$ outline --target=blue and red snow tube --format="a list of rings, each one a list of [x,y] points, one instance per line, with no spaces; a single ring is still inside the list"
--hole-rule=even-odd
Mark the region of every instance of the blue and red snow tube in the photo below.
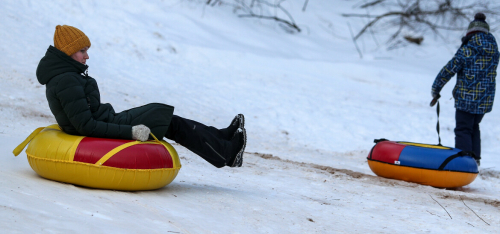
[[[473,156],[464,151],[454,148],[446,147],[438,145],[434,145],[406,142],[398,142],[383,139],[379,140],[375,140],[376,145],[373,148],[367,158],[371,170],[377,175],[382,177],[407,181],[435,187],[446,188],[460,187],[470,184],[477,177],[478,171],[478,166]]]

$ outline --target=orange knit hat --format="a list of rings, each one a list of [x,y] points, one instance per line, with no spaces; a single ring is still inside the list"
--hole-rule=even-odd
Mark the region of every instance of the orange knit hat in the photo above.
[[[91,45],[89,38],[80,30],[74,27],[66,25],[57,25],[54,36],[54,46],[61,51],[70,56],[75,53],[81,49],[85,47],[90,47]]]

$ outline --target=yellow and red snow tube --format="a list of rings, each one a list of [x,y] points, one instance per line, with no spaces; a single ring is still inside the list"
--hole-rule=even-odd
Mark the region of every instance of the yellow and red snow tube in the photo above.
[[[156,140],[144,142],[129,140],[97,138],[70,135],[63,132],[57,124],[37,129],[22,143],[12,152],[17,156],[29,142],[26,152],[30,166],[41,176],[47,179],[93,188],[134,191],[139,190],[151,190],[161,188],[172,182],[177,175],[181,167],[180,161],[176,151],[168,142]]]
[[[451,188],[464,186],[469,184],[474,181],[478,174],[478,167],[474,158],[465,151],[459,149],[437,145],[423,144],[419,143],[390,141],[383,139],[375,140],[376,145],[372,149],[367,158],[369,166],[376,175],[387,178],[395,179],[443,188]]]

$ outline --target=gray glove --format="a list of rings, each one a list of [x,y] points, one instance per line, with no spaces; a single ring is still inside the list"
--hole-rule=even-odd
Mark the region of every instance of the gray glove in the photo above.
[[[140,124],[142,125],[137,125],[132,127],[132,138],[135,140],[143,141],[147,141],[149,137],[150,131],[150,130],[147,126]]]

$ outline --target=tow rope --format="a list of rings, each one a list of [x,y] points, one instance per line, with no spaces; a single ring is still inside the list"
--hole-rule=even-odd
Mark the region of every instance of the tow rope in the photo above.
[[[431,107],[434,106],[437,102],[437,109],[436,107],[437,113],[437,123],[436,128],[438,135],[438,141],[439,141],[438,145],[441,146],[443,145],[441,144],[440,131],[439,117],[440,111],[440,105],[438,100],[441,96],[439,94],[431,101],[430,105]]]

